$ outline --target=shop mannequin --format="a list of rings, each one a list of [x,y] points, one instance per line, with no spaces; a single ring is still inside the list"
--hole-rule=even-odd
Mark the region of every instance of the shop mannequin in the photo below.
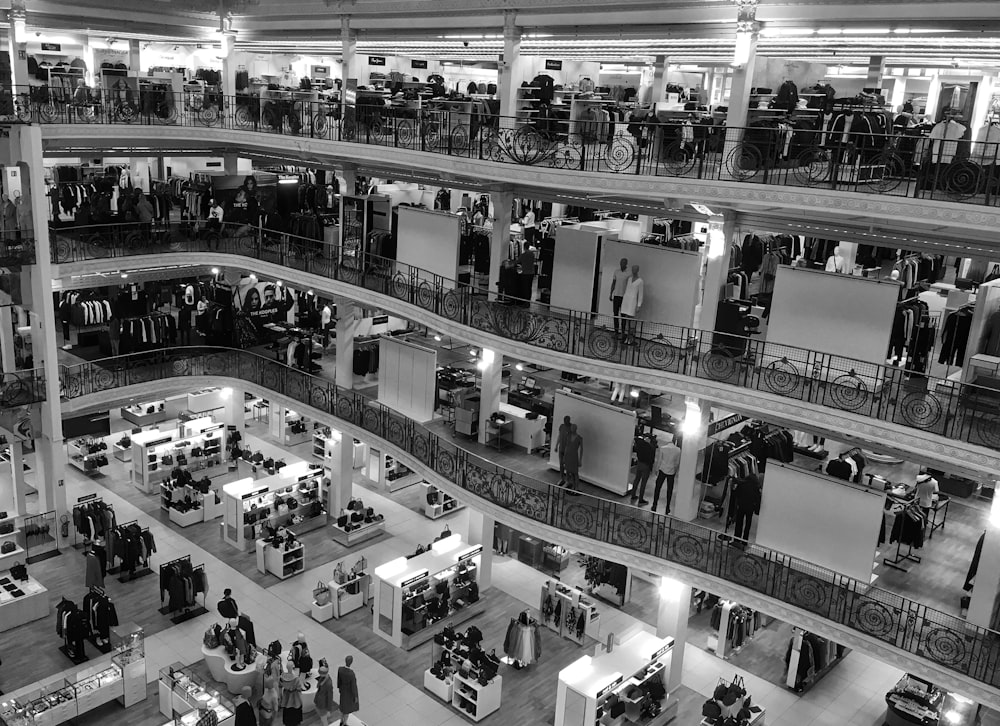
[[[566,486],[570,495],[578,495],[579,481],[579,468],[582,463],[582,438],[578,432],[577,424],[571,424],[564,449],[564,462],[566,474]]]
[[[322,665],[319,669],[319,676],[317,680],[317,691],[314,701],[315,710],[319,716],[322,726],[328,726],[331,722],[331,714],[335,707],[333,691],[333,682],[330,676],[328,667]]]
[[[308,676],[313,666],[313,661],[310,655],[308,646],[303,633],[299,632],[297,635],[297,639],[291,646],[289,653],[288,659],[299,672],[302,677]]]
[[[628,265],[628,258],[621,258],[618,268],[613,271],[612,283],[609,293],[609,300],[611,300],[613,305],[613,321],[616,334],[620,334],[620,317],[621,305],[625,290],[628,284],[628,280],[631,275]]]
[[[252,694],[252,687],[245,686],[235,700],[235,719],[234,726],[257,726],[257,719],[251,702]]]
[[[301,693],[304,689],[302,680],[295,672],[290,662],[287,668],[282,674],[280,680],[280,706],[282,710],[282,726],[299,726],[302,721],[302,702]]]
[[[829,272],[846,273],[846,260],[842,255],[840,246],[838,246],[834,248],[833,255],[827,260],[826,264],[825,271]]]
[[[939,485],[937,480],[933,478],[930,474],[924,472],[917,476],[915,493],[918,505],[921,507],[926,517],[930,517],[931,508],[939,493]]]
[[[624,344],[629,345],[635,345],[635,320],[642,305],[643,301],[644,282],[639,275],[640,265],[632,265],[632,274],[628,281],[624,291],[620,312],[622,319],[622,333],[625,337]]]
[[[628,389],[628,385],[623,382],[617,381],[613,383],[613,388],[611,398],[611,402],[625,402]]]
[[[525,250],[517,259],[517,265],[519,281],[519,290],[517,295],[520,299],[519,304],[526,307],[529,305],[532,298],[534,277],[537,257],[534,245],[529,245]]]
[[[356,676],[351,667],[353,663],[353,656],[348,655],[345,659],[345,665],[338,668],[337,684],[340,700],[339,705],[342,716],[342,726],[349,724],[351,714],[357,713],[359,709],[359,697]]]

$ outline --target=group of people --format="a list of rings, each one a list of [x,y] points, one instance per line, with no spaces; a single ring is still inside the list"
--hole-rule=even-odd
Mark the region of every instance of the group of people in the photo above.
[[[304,635],[300,632],[285,664],[280,661],[280,646],[269,650],[258,664],[261,675],[261,695],[254,704],[254,688],[244,687],[235,702],[235,726],[297,726],[302,723],[303,704],[301,695],[307,688],[305,680],[312,668],[312,660],[308,653]],[[321,660],[316,681],[315,709],[323,726],[333,723],[333,714],[339,711],[341,725],[348,726],[351,722],[351,715],[359,711],[359,699],[356,675],[352,668],[354,656],[348,655],[336,674],[336,686],[339,700],[334,699],[334,681],[325,660]],[[227,588],[217,606],[219,613],[228,620],[239,620],[242,616],[231,590]],[[275,720],[280,710],[281,722]],[[303,655],[309,658],[306,664]]]
[[[614,328],[622,343],[626,345],[636,345],[636,318],[643,303],[644,283],[639,274],[640,266],[634,263],[629,269],[629,262],[627,258],[621,258],[618,268],[614,272],[609,297],[613,306]]]
[[[647,436],[636,437],[633,449],[636,455],[633,483],[628,493],[631,503],[644,506],[650,503],[645,498],[645,492],[649,477],[653,471],[657,472],[651,511],[656,511],[663,484],[667,482],[666,504],[665,513],[670,514],[675,480],[680,462],[681,450],[671,435],[660,444],[655,434],[651,433]]]

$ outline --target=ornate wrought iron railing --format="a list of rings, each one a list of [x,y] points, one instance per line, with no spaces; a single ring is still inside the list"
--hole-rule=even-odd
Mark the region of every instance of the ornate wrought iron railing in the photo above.
[[[615,333],[613,317],[550,307],[524,307],[503,302],[460,283],[402,263],[315,240],[230,225],[218,232],[194,230],[178,223],[146,228],[138,224],[53,229],[52,260],[57,263],[184,251],[234,254],[276,264],[388,296],[472,329],[542,349],[600,361],[683,375],[739,388],[755,390],[932,433],[951,439],[1000,450],[1000,393],[984,387],[941,380],[898,368],[747,338],[647,321],[636,321],[637,345],[627,347]]]
[[[427,103],[423,109],[383,108],[381,98],[376,105],[341,106],[329,101],[264,101],[246,96],[147,94],[108,90],[81,103],[43,86],[0,96],[0,116],[15,122],[181,126],[228,129],[383,146],[509,164],[559,168],[606,174],[626,174],[835,189],[858,193],[933,199],[977,205],[998,206],[1000,144],[965,140],[932,142],[905,129],[871,133],[845,131],[836,111],[826,127],[817,121],[818,111],[796,111],[803,123],[793,131],[782,130],[773,119],[745,127],[688,123],[683,118],[660,122],[601,123],[595,120],[561,118],[559,104],[517,117],[504,117],[484,111],[453,110],[455,105]],[[839,116],[849,118],[853,112],[847,108]]]
[[[249,382],[354,425],[402,450],[470,494],[527,519],[584,537],[633,550],[725,580],[785,602],[991,686],[1000,686],[996,665],[1000,650],[1000,635],[907,598],[756,544],[734,547],[732,539],[718,531],[625,504],[586,495],[567,497],[564,489],[502,467],[459,447],[451,437],[445,437],[357,392],[338,388],[334,383],[246,351],[215,348],[181,348],[162,352],[138,354],[61,367],[61,386],[66,398],[108,393],[122,387],[188,376],[216,376]]]

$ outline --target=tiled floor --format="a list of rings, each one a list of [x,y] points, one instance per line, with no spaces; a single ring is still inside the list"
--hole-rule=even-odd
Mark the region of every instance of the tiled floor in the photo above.
[[[188,664],[201,660],[202,633],[216,618],[213,607],[224,587],[231,587],[242,610],[254,620],[259,640],[293,641],[299,631],[306,635],[314,658],[326,657],[334,664],[353,652],[361,693],[361,717],[369,724],[426,724],[430,726],[455,726],[469,722],[393,672],[388,667],[351,647],[345,640],[308,616],[308,606],[315,581],[330,579],[336,560],[318,561],[307,556],[307,572],[282,582],[272,578],[262,585],[234,566],[224,547],[201,548],[181,530],[162,520],[154,509],[151,514],[116,492],[124,484],[122,471],[110,470],[106,487],[71,468],[66,474],[69,500],[94,491],[114,503],[120,522],[135,518],[154,532],[159,547],[153,564],[190,553],[194,561],[205,563],[211,590],[208,597],[210,613],[147,638],[147,678],[154,681],[161,667],[177,662]],[[755,702],[767,709],[768,726],[852,725],[871,726],[881,723],[885,691],[902,675],[899,670],[854,651],[831,673],[802,697],[737,668],[705,651],[701,643],[690,643],[685,650],[683,684],[701,694],[710,694],[720,679],[742,675]],[[343,556],[349,566],[363,553],[371,568],[434,538],[447,523],[454,532],[465,532],[468,510],[461,510],[439,521],[428,520],[414,508],[356,485],[356,490],[379,511],[385,512],[389,537]],[[509,557],[495,557],[492,585],[529,607],[536,608],[545,575]],[[654,627],[602,602],[601,638],[638,624],[650,630]],[[553,712],[537,713],[537,724],[552,724]],[[369,627],[366,614],[360,612],[353,621],[357,627]],[[160,724],[159,716],[128,723]],[[138,587],[157,588],[156,578],[149,578]],[[16,658],[5,657],[4,667],[16,667]],[[413,502],[413,496],[400,495],[398,499]],[[642,608],[646,612],[655,612],[655,606]]]

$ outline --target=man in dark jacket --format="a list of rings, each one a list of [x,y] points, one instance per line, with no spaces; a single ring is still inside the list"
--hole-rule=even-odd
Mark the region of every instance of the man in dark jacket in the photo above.
[[[219,614],[224,618],[228,620],[233,619],[239,619],[240,613],[237,602],[231,596],[232,592],[230,588],[226,588],[223,594],[223,598],[218,602],[217,607]]]
[[[750,474],[744,478],[738,480],[732,493],[733,518],[735,522],[735,528],[734,533],[735,537],[745,540],[749,538],[753,515],[759,514],[761,501],[762,489],[761,480],[757,474]]]

